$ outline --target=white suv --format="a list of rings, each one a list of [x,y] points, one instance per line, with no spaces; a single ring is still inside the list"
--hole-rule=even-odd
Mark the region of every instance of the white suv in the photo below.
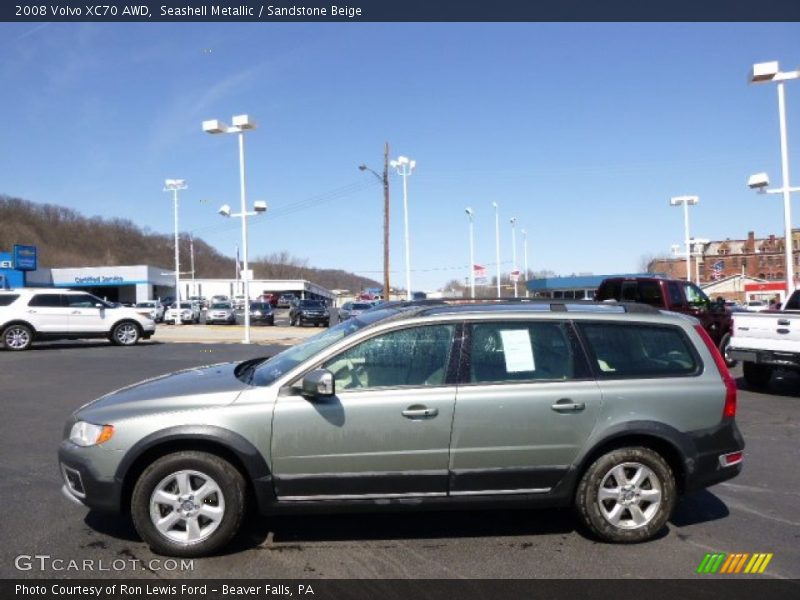
[[[28,350],[34,340],[56,339],[107,338],[116,345],[134,345],[141,339],[148,339],[155,331],[155,321],[131,308],[115,306],[86,292],[48,288],[25,288],[0,291],[0,346],[10,350]]]

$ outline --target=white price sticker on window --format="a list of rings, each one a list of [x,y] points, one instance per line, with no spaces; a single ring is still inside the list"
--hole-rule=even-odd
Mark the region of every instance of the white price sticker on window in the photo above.
[[[500,333],[503,345],[506,368],[507,373],[534,371],[535,367],[530,338],[529,333],[527,329],[516,329],[514,330],[501,330]]]

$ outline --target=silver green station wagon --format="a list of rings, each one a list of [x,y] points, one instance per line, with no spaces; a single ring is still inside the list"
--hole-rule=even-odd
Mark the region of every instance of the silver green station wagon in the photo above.
[[[156,553],[189,557],[209,554],[226,545],[241,527],[248,502],[265,514],[360,507],[374,509],[498,506],[574,506],[579,521],[592,536],[608,542],[641,542],[654,536],[668,521],[679,495],[732,478],[741,471],[744,442],[735,422],[736,387],[718,350],[696,319],[639,305],[538,301],[449,304],[432,302],[383,304],[270,358],[184,370],[118,390],[78,409],[67,422],[59,452],[64,495],[93,509],[130,513],[137,531]]]

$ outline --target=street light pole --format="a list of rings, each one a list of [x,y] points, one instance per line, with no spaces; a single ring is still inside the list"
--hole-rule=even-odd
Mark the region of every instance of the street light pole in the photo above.
[[[404,156],[399,156],[397,160],[392,160],[390,164],[403,179],[403,194],[404,216],[405,252],[405,263],[407,296],[407,300],[412,300],[411,280],[410,271],[410,240],[408,216],[408,200],[407,179],[413,172],[417,162]]]
[[[793,246],[791,216],[791,193],[799,190],[790,186],[790,179],[788,149],[788,140],[786,124],[785,94],[784,81],[800,78],[800,70],[789,72],[781,72],[777,61],[754,64],[750,76],[750,83],[761,83],[773,81],[777,83],[779,118],[782,175],[782,187],[778,190],[765,190],[767,184],[766,175],[764,185],[750,185],[765,193],[782,193],[784,204],[784,212],[786,280],[786,295],[791,294],[794,288]]]
[[[684,237],[686,268],[686,280],[690,283],[692,279],[691,272],[691,253],[689,227],[689,216],[688,207],[699,203],[699,196],[682,196],[670,198],[670,206],[678,206],[682,205],[684,210]]]
[[[384,150],[384,166],[382,176],[364,164],[359,166],[360,171],[368,171],[381,181],[383,186],[384,200],[384,280],[383,285],[384,289],[383,300],[389,300],[390,290],[390,254],[389,249],[390,231],[389,227],[390,223],[390,199],[389,176],[389,144],[385,141]]]
[[[515,231],[517,219],[516,217],[512,217],[510,221],[512,232],[512,270],[517,272],[516,244],[515,239]],[[518,296],[517,279],[513,280],[514,297],[517,298]]]
[[[244,314],[244,325],[245,329],[243,343],[250,344],[250,306],[248,259],[248,240],[246,202],[245,164],[244,151],[244,132],[257,128],[254,120],[247,115],[237,115],[232,118],[233,127],[229,127],[218,120],[203,121],[203,130],[210,134],[227,133],[238,133],[240,184],[240,193],[241,211],[240,215],[242,219],[243,261],[243,267],[242,271],[244,286],[245,303]],[[264,202],[264,211],[266,207]],[[262,212],[256,209],[257,212]]]
[[[469,275],[471,291],[471,298],[475,299],[475,276],[474,272],[475,268],[474,247],[474,234],[473,211],[471,208],[466,208],[465,211],[469,219],[469,237],[470,259],[470,267]]]
[[[524,228],[521,232],[523,236],[524,267],[525,271],[525,297],[528,298],[529,296],[529,290],[527,285],[528,269],[528,249],[527,232]]]
[[[497,274],[496,289],[497,297],[501,298],[501,283],[500,246],[499,212],[497,202],[491,202],[495,210],[496,250],[496,270]]]
[[[178,212],[179,203],[178,192],[187,188],[185,180],[179,179],[166,179],[163,191],[168,192],[172,192],[173,196],[174,209],[175,249],[175,297],[177,312],[177,316],[174,324],[178,326],[182,325],[181,313],[180,274],[179,247],[179,235]]]

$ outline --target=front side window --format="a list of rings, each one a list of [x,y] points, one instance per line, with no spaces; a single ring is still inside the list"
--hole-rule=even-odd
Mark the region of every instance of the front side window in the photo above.
[[[691,343],[678,327],[629,323],[580,323],[579,327],[594,357],[599,375],[604,378],[662,377],[671,376],[690,375],[698,372],[698,362],[692,349]]]
[[[100,303],[100,300],[88,294],[72,294],[65,296],[67,300],[67,305],[71,308],[94,308],[96,304]]]
[[[673,281],[669,281],[667,285],[670,299],[670,304],[673,306],[679,306],[684,304],[683,298],[681,294],[679,284]]]
[[[474,383],[496,383],[535,380],[563,380],[586,377],[587,373],[582,356],[577,353],[571,329],[563,322],[493,322],[472,324],[468,350],[470,357],[469,382]]]
[[[707,308],[710,302],[704,292],[703,292],[695,285],[691,283],[684,283],[684,290],[687,301],[689,305],[695,308]]]
[[[450,324],[414,327],[377,335],[345,351],[326,362],[323,366],[334,374],[337,390],[353,390],[386,387],[411,386],[429,386],[444,385],[455,326]]]

